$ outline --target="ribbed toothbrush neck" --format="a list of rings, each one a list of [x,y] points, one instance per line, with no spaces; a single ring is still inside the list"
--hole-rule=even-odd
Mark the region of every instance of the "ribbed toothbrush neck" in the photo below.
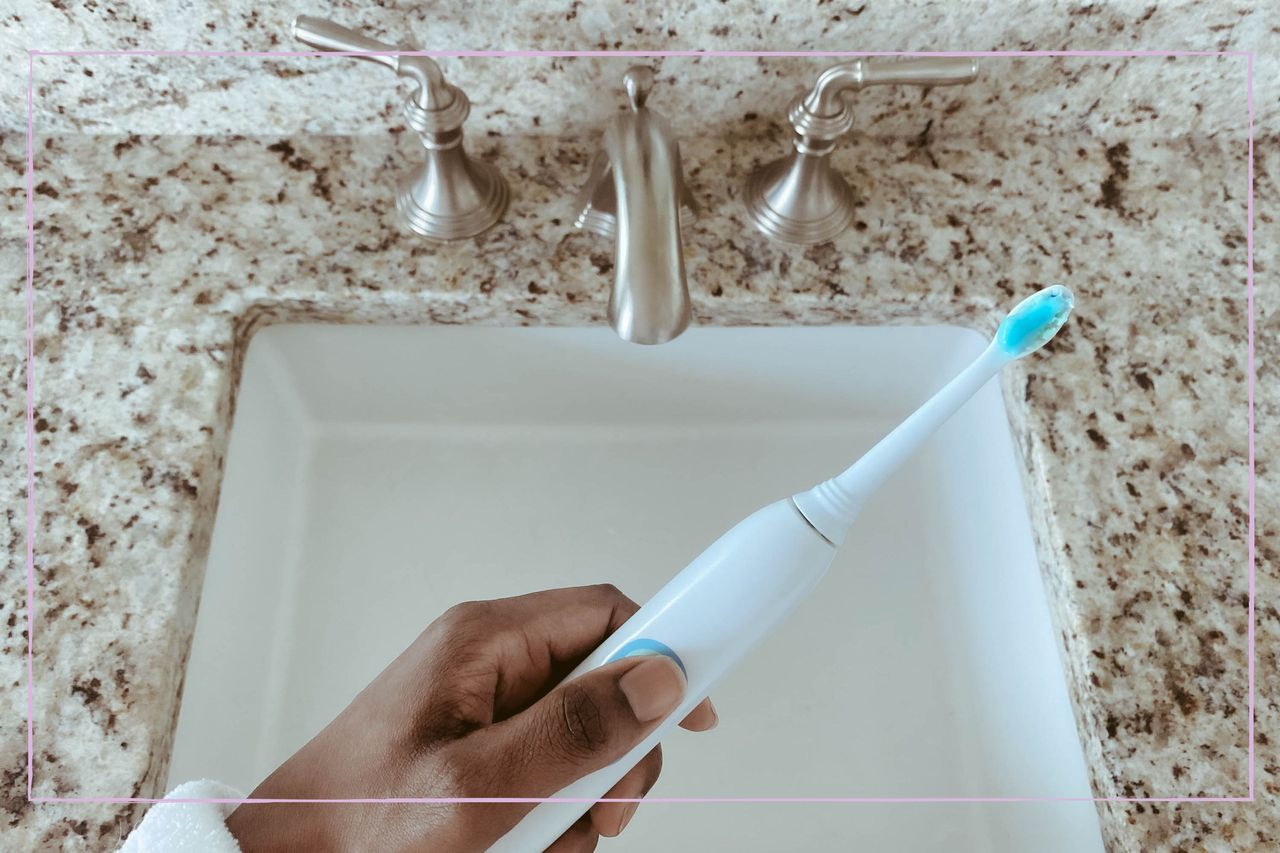
[[[794,504],[820,534],[837,546],[843,541],[854,519],[864,503],[923,443],[1012,358],[993,343],[967,367],[841,474],[793,497]]]

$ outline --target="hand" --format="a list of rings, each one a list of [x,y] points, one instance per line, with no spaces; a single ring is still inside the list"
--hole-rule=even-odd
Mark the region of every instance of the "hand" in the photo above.
[[[504,797],[550,797],[572,782],[626,754],[681,703],[686,685],[680,668],[664,656],[634,657],[610,663],[559,687],[554,686],[639,608],[611,585],[542,591],[514,598],[457,605],[438,618],[331,723],[254,790],[251,797],[297,799]],[[245,853],[283,850],[482,851],[517,823],[536,803],[462,804],[285,804],[240,804],[226,821]],[[599,837],[621,833],[638,804],[598,802],[549,849],[558,853],[594,850]],[[641,798],[653,787],[661,767],[661,750],[656,747],[606,794],[606,798]],[[706,699],[680,723],[686,730],[701,731],[714,727],[718,717]]]

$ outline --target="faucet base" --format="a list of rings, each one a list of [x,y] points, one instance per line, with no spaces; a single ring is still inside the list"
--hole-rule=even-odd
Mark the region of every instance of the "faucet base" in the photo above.
[[[437,242],[450,242],[475,237],[492,227],[503,215],[509,200],[509,187],[499,172],[488,164],[468,158],[457,147],[443,151],[428,151],[428,160],[402,180],[397,188],[396,206],[403,223],[418,235]],[[449,163],[441,161],[455,158],[456,162]]]
[[[812,156],[797,152],[760,168],[750,175],[744,186],[744,204],[751,223],[765,235],[780,242],[796,245],[811,245],[832,240],[848,226],[854,217],[855,194],[840,174],[830,168],[825,156]]]

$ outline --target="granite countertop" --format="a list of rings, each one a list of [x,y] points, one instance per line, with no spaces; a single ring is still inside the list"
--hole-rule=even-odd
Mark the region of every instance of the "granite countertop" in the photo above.
[[[1248,796],[1248,462],[1244,154],[1238,132],[1168,137],[1077,126],[1072,132],[1008,134],[976,127],[954,134],[853,135],[834,156],[863,194],[855,225],[832,243],[800,250],[766,242],[746,224],[738,196],[742,176],[787,144],[774,115],[681,140],[690,184],[707,212],[691,228],[685,249],[697,324],[957,323],[990,332],[1012,302],[1047,282],[1068,282],[1077,293],[1078,314],[1053,344],[1053,369],[1029,359],[1007,370],[1002,385],[1023,467],[1042,568],[1095,794],[1103,797]],[[572,198],[585,175],[593,137],[471,134],[470,150],[498,163],[512,184],[513,205],[499,226],[476,240],[440,247],[405,234],[392,219],[391,187],[416,141],[385,132],[361,136],[91,136],[66,127],[36,136],[35,366],[36,578],[34,794],[38,797],[160,796],[241,363],[253,331],[275,322],[603,324],[611,258],[607,244],[572,229]],[[1267,734],[1277,732],[1277,496],[1266,465],[1277,444],[1276,311],[1264,279],[1275,263],[1274,240],[1256,245],[1258,609],[1256,803],[1107,803],[1099,806],[1109,850],[1265,850],[1280,845],[1280,754]],[[15,347],[5,350],[0,468],[8,571],[2,575],[0,674],[7,680],[2,764],[7,846],[24,849],[111,849],[141,815],[138,805],[29,804],[26,800],[25,592],[25,364]],[[0,239],[7,298],[0,306],[7,341],[21,341],[25,328],[25,139],[11,132],[0,141],[9,179]],[[1276,137],[1257,143],[1257,229],[1274,230]]]
[[[1096,792],[1102,796],[1244,795],[1246,784],[1246,459],[1243,228],[1239,157],[1234,149],[1189,142],[1102,146],[1088,139],[985,140],[983,145],[852,140],[837,156],[866,194],[855,225],[831,245],[789,250],[762,241],[744,223],[731,177],[778,150],[781,140],[768,137],[684,142],[691,183],[709,210],[687,240],[697,323],[961,323],[990,331],[1011,300],[1048,281],[1069,281],[1078,294],[1079,313],[1054,346],[1053,370],[1022,361],[1005,377],[1005,395],[1026,469],[1039,548]],[[387,140],[342,138],[238,139],[47,137],[38,142],[36,289],[37,638],[36,643],[37,796],[160,795],[205,550],[209,540],[238,367],[252,331],[274,321],[602,324],[610,255],[596,239],[569,227],[572,192],[585,173],[590,143],[536,138],[481,142],[476,149],[503,162],[515,196],[507,219],[478,240],[440,248],[403,235],[390,217],[388,188],[399,165]],[[1115,849],[1141,849],[1198,835],[1204,806],[1106,805],[1106,833]],[[138,814],[131,808],[70,808],[60,820],[43,807],[20,821],[34,843],[68,832],[93,840],[117,837]],[[5,655],[21,654],[20,593],[6,597],[11,624]],[[1275,815],[1242,820],[1236,831],[1276,838]],[[4,402],[16,419],[23,405],[18,368]],[[1260,791],[1278,783],[1261,741]],[[22,291],[21,257],[11,256],[10,292]],[[10,510],[11,543],[22,542],[22,516]],[[20,147],[5,144],[10,169],[22,169]],[[1276,671],[1263,665],[1258,676],[1265,696]],[[7,460],[11,495],[23,485]]]

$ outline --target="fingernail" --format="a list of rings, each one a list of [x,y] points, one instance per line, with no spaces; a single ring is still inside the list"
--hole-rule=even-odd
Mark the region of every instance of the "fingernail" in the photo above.
[[[618,683],[637,719],[642,722],[649,722],[671,713],[681,702],[685,689],[685,679],[677,665],[666,656],[655,655],[644,660],[623,675]]]
[[[618,831],[619,835],[626,827],[637,810],[639,803],[631,803],[626,806],[623,812],[619,825]]]

